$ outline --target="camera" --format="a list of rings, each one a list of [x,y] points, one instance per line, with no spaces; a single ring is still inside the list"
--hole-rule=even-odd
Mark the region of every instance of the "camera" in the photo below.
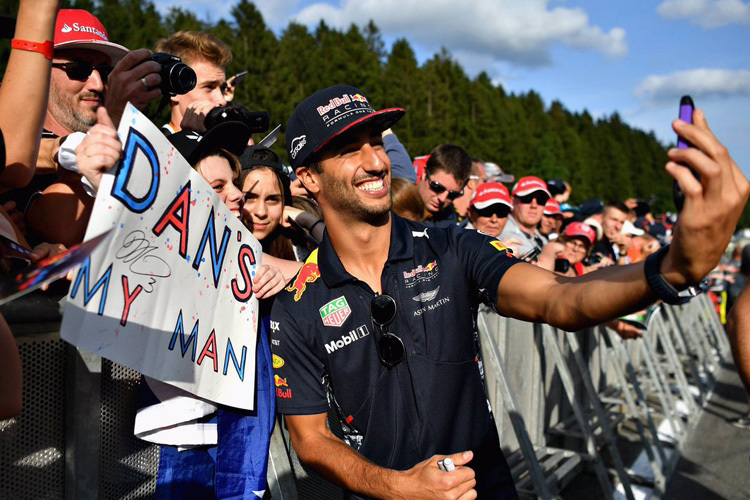
[[[587,261],[589,266],[598,264],[600,263],[602,259],[602,255],[597,253],[590,255],[587,259]]]
[[[195,88],[197,81],[197,77],[195,71],[187,65],[178,57],[167,53],[153,52],[153,60],[161,65],[160,75],[162,81],[160,87],[163,96],[174,96],[188,93]]]
[[[268,111],[251,111],[239,104],[229,102],[227,105],[214,108],[207,114],[203,124],[207,131],[219,124],[229,121],[238,121],[243,123],[249,127],[252,133],[258,133],[267,131],[269,127],[270,116]]]
[[[569,261],[566,259],[561,258],[557,258],[555,261],[554,272],[558,273],[565,274],[569,271],[571,265]]]

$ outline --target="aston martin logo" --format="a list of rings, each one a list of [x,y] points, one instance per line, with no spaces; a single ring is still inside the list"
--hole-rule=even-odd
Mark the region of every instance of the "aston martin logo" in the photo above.
[[[414,297],[412,297],[414,301],[421,302],[421,303],[433,301],[437,296],[439,292],[440,287],[438,287],[431,291],[421,293]]]

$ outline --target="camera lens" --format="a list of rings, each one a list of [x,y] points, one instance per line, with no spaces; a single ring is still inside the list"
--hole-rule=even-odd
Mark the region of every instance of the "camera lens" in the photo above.
[[[152,58],[161,65],[161,69],[160,73],[162,80],[161,89],[164,96],[172,96],[189,92],[194,88],[197,82],[197,78],[195,72],[178,57],[170,54],[155,52]]]
[[[171,69],[169,75],[169,84],[172,91],[176,94],[184,94],[190,92],[195,86],[197,82],[196,72],[183,63],[176,63]]]

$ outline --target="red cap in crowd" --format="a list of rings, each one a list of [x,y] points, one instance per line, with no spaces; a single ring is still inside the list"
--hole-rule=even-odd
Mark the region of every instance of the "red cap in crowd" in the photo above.
[[[513,206],[507,188],[499,182],[488,182],[480,185],[473,194],[470,200],[470,206],[475,207],[480,210],[488,207],[494,204],[504,204],[512,210]]]
[[[595,230],[587,224],[579,222],[573,222],[564,229],[563,234],[567,237],[582,237],[589,241],[590,246],[594,243],[596,236]]]
[[[101,22],[92,14],[87,11],[78,9],[61,9],[58,13],[55,29],[54,42],[54,50],[69,49],[85,49],[97,51],[110,56],[110,63],[114,65],[130,51],[123,46],[110,42],[107,32]]]
[[[561,209],[560,208],[560,204],[555,200],[551,198],[546,202],[543,210],[543,214],[549,216],[558,216],[562,217]]]
[[[532,176],[528,176],[520,179],[514,186],[512,190],[512,196],[525,196],[537,191],[541,191],[551,198],[551,196],[544,181],[538,177]]]

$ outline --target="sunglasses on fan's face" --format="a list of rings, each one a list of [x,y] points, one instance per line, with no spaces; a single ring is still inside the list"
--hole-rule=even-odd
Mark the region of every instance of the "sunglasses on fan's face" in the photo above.
[[[374,297],[371,302],[371,319],[376,328],[379,333],[376,343],[377,351],[381,362],[389,368],[395,367],[403,360],[405,353],[405,348],[403,342],[400,337],[387,331],[388,326],[393,322],[396,316],[396,302],[392,297],[386,294],[381,294]]]
[[[494,204],[489,206],[482,209],[477,209],[475,206],[474,211],[481,217],[485,217],[490,218],[493,214],[500,218],[506,218],[510,212],[510,208],[505,205],[499,204]]]
[[[73,62],[57,63],[52,63],[52,67],[62,69],[70,79],[84,81],[88,79],[94,70],[98,71],[104,83],[106,83],[109,75],[113,69],[113,66],[105,64],[94,65],[88,62],[82,61],[71,61]]]
[[[438,195],[448,191],[447,199],[454,200],[458,198],[463,195],[463,189],[460,191],[456,191],[448,190],[445,186],[438,182],[431,179],[429,175],[427,175],[427,179],[429,182],[429,187],[431,191]]]
[[[516,198],[523,204],[531,204],[532,200],[536,200],[538,205],[545,205],[549,198],[545,193],[541,192],[536,192],[524,196],[520,196],[516,195]]]

